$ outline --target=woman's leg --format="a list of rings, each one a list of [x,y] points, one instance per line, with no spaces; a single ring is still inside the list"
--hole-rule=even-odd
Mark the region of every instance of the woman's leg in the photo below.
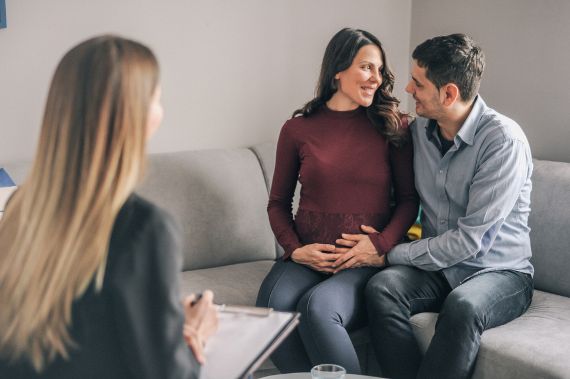
[[[327,278],[327,275],[319,273],[307,267],[291,261],[278,260],[274,265],[262,284],[257,299],[256,305],[262,307],[269,307],[279,311],[284,311],[295,312],[299,301],[304,294],[321,281]],[[299,372],[309,372],[312,366],[297,330],[294,330],[287,338],[274,352],[271,356],[272,361],[282,373]]]
[[[323,363],[333,363],[343,366],[349,373],[360,374],[360,367],[357,355],[348,333],[366,324],[366,307],[364,301],[364,291],[366,284],[371,277],[378,272],[378,268],[355,268],[339,272],[314,287],[302,297],[297,309],[301,314],[301,322],[298,328],[312,365]]]

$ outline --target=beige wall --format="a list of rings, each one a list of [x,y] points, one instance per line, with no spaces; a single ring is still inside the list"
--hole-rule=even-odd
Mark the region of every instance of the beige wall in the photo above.
[[[166,111],[163,127],[151,142],[151,152],[224,147],[245,146],[276,138],[281,126],[295,108],[311,98],[325,45],[335,32],[345,26],[364,28],[375,34],[384,42],[397,77],[403,79],[407,77],[410,34],[411,0],[289,0],[283,1],[253,0],[7,0],[8,29],[0,30],[0,163],[18,159],[29,159],[33,156],[49,80],[58,61],[67,49],[81,40],[100,33],[117,33],[143,41],[152,47],[158,56],[162,67],[163,101]],[[405,97],[402,89],[405,84],[398,81],[396,95]]]
[[[425,39],[437,35],[461,32],[469,34],[481,44],[486,54],[487,66],[480,92],[489,105],[519,122],[526,132],[535,158],[570,162],[570,126],[568,114],[570,110],[570,37],[570,0],[480,0],[476,1],[458,0],[413,0],[412,6],[411,50]]]

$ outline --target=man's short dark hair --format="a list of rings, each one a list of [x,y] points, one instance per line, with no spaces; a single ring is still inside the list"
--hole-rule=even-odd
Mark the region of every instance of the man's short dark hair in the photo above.
[[[470,101],[477,95],[479,88],[480,82],[485,66],[485,58],[481,48],[477,45],[473,39],[466,35],[462,34],[451,34],[451,35],[435,37],[427,40],[415,48],[412,55],[419,67],[425,68],[427,77],[438,89],[449,83],[454,83],[459,89],[462,101]]]

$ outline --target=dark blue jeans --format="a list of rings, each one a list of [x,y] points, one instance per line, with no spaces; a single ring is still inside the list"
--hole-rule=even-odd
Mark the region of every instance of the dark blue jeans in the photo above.
[[[518,317],[526,311],[532,299],[533,281],[530,275],[508,270],[488,272],[477,275],[464,282],[456,288],[452,290],[441,272],[430,272],[407,266],[391,266],[381,271],[370,280],[366,288],[366,296],[373,347],[381,368],[382,374],[391,378],[425,378],[454,379],[469,378],[473,370],[480,344],[481,335],[484,330],[504,324]],[[410,321],[410,316],[422,312],[439,312],[434,336],[423,358],[415,339]]]
[[[342,366],[350,373],[360,373],[360,367],[354,347],[347,332],[363,327],[367,321],[364,299],[364,289],[369,279],[378,272],[378,268],[358,268],[345,270],[334,275],[324,274],[294,262],[278,260],[262,283],[257,300],[256,305],[282,311],[296,311],[301,313],[299,326],[276,350],[271,357],[273,362],[282,373],[297,372],[308,372],[314,365],[322,363],[334,363]]]

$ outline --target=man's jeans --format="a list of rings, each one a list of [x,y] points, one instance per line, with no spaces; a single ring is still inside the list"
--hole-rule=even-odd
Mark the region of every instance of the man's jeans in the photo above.
[[[532,277],[527,274],[509,270],[488,272],[476,275],[452,290],[441,272],[430,272],[407,266],[391,266],[376,274],[369,282],[366,288],[366,295],[373,346],[383,375],[392,378],[469,378],[472,372],[480,344],[481,335],[484,330],[504,324],[518,317],[526,311],[532,299],[533,287]],[[410,321],[410,316],[422,312],[439,312],[434,336],[423,358],[415,338]]]

